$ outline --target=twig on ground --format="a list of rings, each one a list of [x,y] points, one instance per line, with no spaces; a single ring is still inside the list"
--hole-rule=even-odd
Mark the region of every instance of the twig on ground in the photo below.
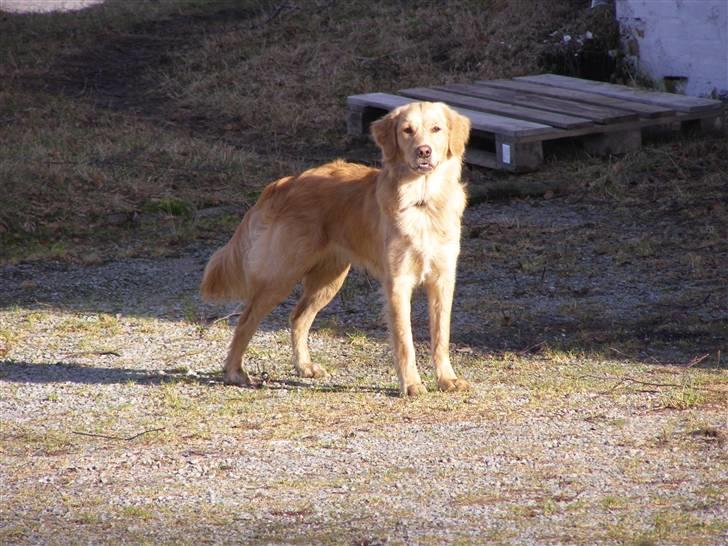
[[[120,353],[116,351],[95,351],[85,351],[70,353],[63,355],[68,358],[69,357],[96,356],[112,356],[121,357]]]
[[[671,153],[661,150],[655,147],[653,150],[654,153],[660,154],[668,158],[675,168],[682,179],[686,179],[688,178],[685,172],[678,164],[673,157]],[[678,192],[682,195],[682,191]]]
[[[515,354],[522,355],[524,355],[530,353],[535,349],[539,348],[546,343],[546,340],[543,340],[539,342],[519,351]]]
[[[290,10],[292,11],[297,9],[297,6],[291,5],[287,2],[283,2],[278,5],[268,17],[257,25],[251,25],[251,30],[259,29],[273,21],[285,11]]]
[[[710,352],[700,356],[696,356],[683,366],[686,368],[690,368],[698,364],[710,356]],[[627,354],[613,347],[610,347],[610,351],[611,350],[623,356],[632,360],[637,360],[637,358],[633,356]],[[655,363],[661,365],[667,365],[662,362],[651,356],[648,358]]]
[[[201,349],[192,351],[180,354],[176,354],[168,357],[163,360],[165,363],[174,360],[178,360],[182,358],[196,355],[205,352],[205,349]]]
[[[622,356],[632,360],[639,360],[638,358],[632,355],[630,355],[619,350],[613,347],[609,347],[610,350],[619,354]],[[658,360],[654,357],[650,356],[649,359],[653,361],[656,364],[660,365],[664,365],[666,364]]]
[[[609,347],[610,350],[620,355],[633,360],[635,360],[637,359],[632,356],[627,354],[613,347]]]
[[[211,325],[220,322],[225,321],[233,317],[238,316],[242,313],[241,312],[242,305],[237,305],[236,310],[226,315],[212,320],[209,324]]]
[[[577,379],[582,379],[587,378],[605,380],[605,381],[614,380],[618,382],[602,394],[607,394],[612,392],[625,383],[632,383],[643,386],[662,387],[683,388],[685,384],[669,383],[662,383],[643,381],[627,376],[621,378],[619,377],[604,375],[603,376],[590,374],[585,374],[577,377]],[[721,390],[708,388],[709,387],[692,386],[693,389],[714,392],[725,392]]]
[[[124,437],[120,436],[92,433],[80,431],[72,431],[74,434],[92,437],[96,437],[101,438],[115,440],[130,441],[135,439],[143,435],[154,432],[159,432],[165,430],[164,428],[158,428],[154,429],[149,429],[128,437]]]
[[[407,46],[397,49],[399,50],[388,51],[384,54],[372,56],[358,56],[356,55],[352,57],[355,60],[361,62],[374,62],[379,61],[386,58],[390,58],[397,57],[415,50],[415,46]]]
[[[698,364],[707,358],[708,358],[709,354],[710,353],[707,353],[701,356],[697,356],[690,360],[685,366],[686,368],[690,368]]]

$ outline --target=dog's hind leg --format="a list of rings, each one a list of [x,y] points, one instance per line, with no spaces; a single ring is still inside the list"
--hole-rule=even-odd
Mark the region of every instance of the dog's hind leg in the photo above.
[[[331,301],[342,285],[351,265],[333,257],[321,262],[305,275],[303,279],[303,294],[290,317],[292,344],[292,362],[299,376],[307,378],[320,378],[326,375],[325,369],[318,364],[312,363],[308,347],[308,333],[317,313]]]
[[[253,381],[245,369],[242,360],[243,354],[262,319],[268,314],[286,297],[290,290],[282,296],[278,293],[268,291],[263,286],[248,302],[240,316],[236,326],[225,364],[223,377],[225,384],[243,386],[253,386]]]

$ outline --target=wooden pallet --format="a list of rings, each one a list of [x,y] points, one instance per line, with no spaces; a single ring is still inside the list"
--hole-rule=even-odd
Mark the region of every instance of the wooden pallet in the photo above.
[[[543,162],[543,142],[563,139],[577,139],[589,154],[603,155],[629,152],[641,148],[643,129],[655,127],[674,127],[707,130],[720,128],[722,119],[722,105],[721,101],[636,89],[630,87],[549,74],[500,80],[401,90],[396,94],[374,93],[350,96],[347,100],[348,115],[347,124],[349,135],[366,134],[370,123],[396,107],[417,100],[444,102],[470,118],[472,127],[471,141],[466,154],[466,161],[471,164],[519,172],[537,169]]]

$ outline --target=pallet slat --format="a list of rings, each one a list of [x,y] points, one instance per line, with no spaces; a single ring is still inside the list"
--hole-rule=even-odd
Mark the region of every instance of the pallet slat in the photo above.
[[[539,123],[562,129],[575,129],[593,126],[593,122],[589,119],[520,106],[510,105],[502,102],[456,94],[428,88],[412,88],[398,91],[403,95],[421,100],[440,101],[453,105],[479,111],[511,116],[518,119]]]
[[[456,106],[455,110],[469,118],[473,130],[488,133],[502,134],[515,138],[540,136],[553,132],[553,128],[545,125],[462,108]],[[415,99],[384,93],[372,93],[368,94],[356,95],[346,98],[349,109],[356,108],[360,109],[369,108],[377,108],[388,111],[408,103],[416,101]]]
[[[508,90],[521,91],[541,96],[558,98],[584,104],[603,105],[634,113],[644,118],[654,118],[672,115],[676,112],[672,108],[610,97],[594,93],[558,87],[526,81],[514,80],[484,80],[474,82],[478,86],[489,87]]]
[[[722,103],[718,101],[674,94],[637,89],[626,86],[594,81],[551,74],[518,77],[514,80],[543,84],[556,87],[584,91],[617,98],[672,108],[679,112],[694,113],[713,110],[720,110]]]
[[[498,101],[518,106],[522,106],[584,118],[600,124],[616,123],[637,120],[639,116],[633,112],[604,105],[598,105],[559,98],[516,89],[505,89],[484,85],[462,84],[453,84],[451,85],[434,87],[434,89]]]

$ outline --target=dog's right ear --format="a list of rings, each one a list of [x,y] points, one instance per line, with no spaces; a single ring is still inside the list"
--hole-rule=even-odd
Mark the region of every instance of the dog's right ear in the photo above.
[[[393,161],[396,158],[398,150],[396,130],[397,128],[397,120],[399,113],[398,108],[371,124],[371,133],[375,142],[383,152],[383,162]]]

